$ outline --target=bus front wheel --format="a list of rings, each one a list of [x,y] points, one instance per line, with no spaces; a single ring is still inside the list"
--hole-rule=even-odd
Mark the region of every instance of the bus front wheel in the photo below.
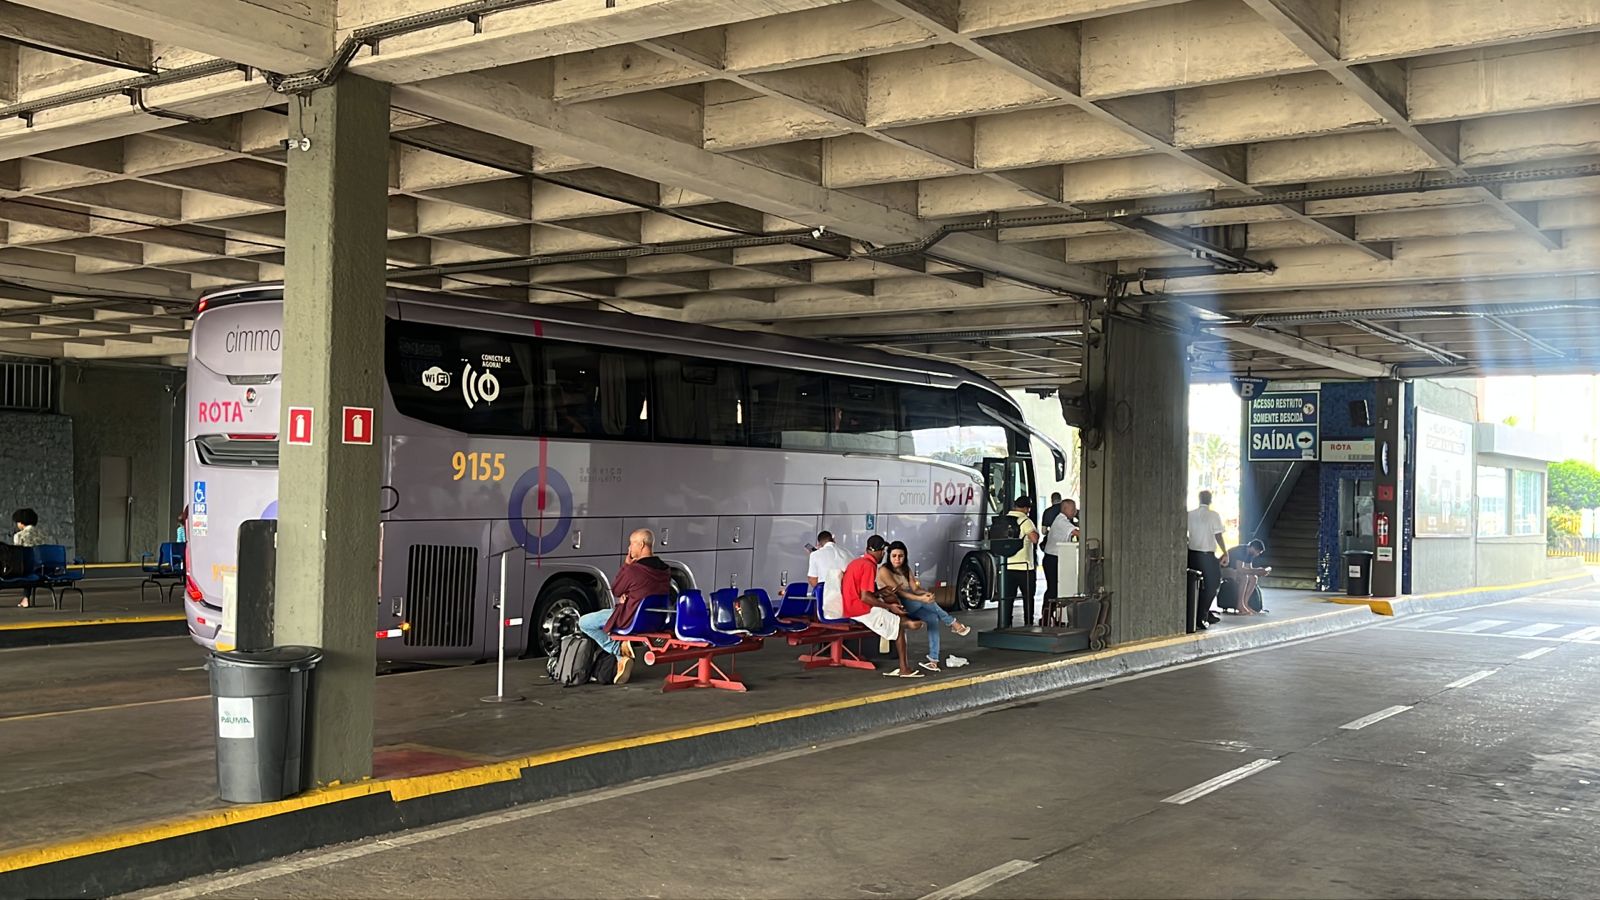
[[[585,613],[598,608],[589,590],[574,581],[561,581],[543,592],[532,617],[537,629],[537,651],[546,657],[556,655],[562,637],[578,633],[578,618]]]
[[[988,594],[986,580],[980,565],[971,559],[962,565],[956,586],[956,597],[959,607],[969,610],[982,609],[986,604]]]

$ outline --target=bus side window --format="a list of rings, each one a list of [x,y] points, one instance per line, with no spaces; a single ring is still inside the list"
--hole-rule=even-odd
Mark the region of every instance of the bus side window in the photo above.
[[[827,417],[825,382],[823,376],[799,371],[758,366],[750,366],[747,371],[749,386],[749,409],[747,413],[751,446],[803,450],[817,450],[826,447]]]
[[[896,392],[893,384],[852,379],[834,378],[829,382],[830,422],[830,447],[835,450],[890,454],[897,453],[898,434]]]
[[[608,437],[648,437],[648,423],[644,417],[645,367],[641,359],[621,353],[607,352],[592,346],[553,341],[543,343],[545,412],[542,432],[556,436]]]
[[[954,390],[903,385],[899,390],[901,415],[901,453],[956,462],[964,461],[958,449],[959,419],[957,412],[957,396]]]
[[[742,369],[734,364],[664,356],[656,358],[654,383],[656,404],[655,436],[657,440],[689,442],[717,445],[744,445],[746,428]]]

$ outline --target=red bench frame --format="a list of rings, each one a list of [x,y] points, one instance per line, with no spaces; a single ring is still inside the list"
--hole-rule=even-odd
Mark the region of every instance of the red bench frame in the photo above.
[[[738,677],[730,660],[727,672],[711,660],[717,657],[759,650],[764,645],[761,637],[747,637],[737,644],[718,646],[695,641],[685,641],[670,633],[644,633],[624,636],[614,636],[617,641],[638,645],[643,651],[643,660],[647,665],[668,664],[669,669],[663,683],[662,692],[694,688],[713,688],[741,692],[748,690]],[[670,664],[685,661],[693,663],[681,671],[673,671]]]
[[[801,654],[798,658],[805,669],[828,667],[845,667],[875,671],[877,665],[864,659],[844,645],[844,641],[879,636],[864,625],[830,624],[812,620],[807,622],[808,627],[805,631],[787,633],[786,638],[791,647],[809,644],[827,645],[825,652]]]

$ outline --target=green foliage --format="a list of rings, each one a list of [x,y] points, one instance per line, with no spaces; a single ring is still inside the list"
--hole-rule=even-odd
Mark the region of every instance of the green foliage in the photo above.
[[[1552,503],[1547,508],[1547,546],[1553,550],[1566,550],[1574,544],[1581,544],[1581,528],[1582,520],[1581,511]]]
[[[1570,510],[1579,510],[1600,507],[1600,470],[1589,464],[1578,460],[1568,460],[1550,465],[1548,477],[1548,503],[1552,507],[1564,507]]]

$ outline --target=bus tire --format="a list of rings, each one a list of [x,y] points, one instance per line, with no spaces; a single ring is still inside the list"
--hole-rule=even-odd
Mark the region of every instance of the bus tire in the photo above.
[[[577,617],[600,608],[591,590],[579,582],[571,579],[561,579],[548,586],[542,591],[532,615],[533,634],[528,651],[530,656],[549,656],[555,653],[563,636],[578,633]]]
[[[968,559],[963,562],[956,584],[955,595],[957,607],[969,610],[978,610],[983,608],[986,604],[989,593],[983,568],[976,560]]]

